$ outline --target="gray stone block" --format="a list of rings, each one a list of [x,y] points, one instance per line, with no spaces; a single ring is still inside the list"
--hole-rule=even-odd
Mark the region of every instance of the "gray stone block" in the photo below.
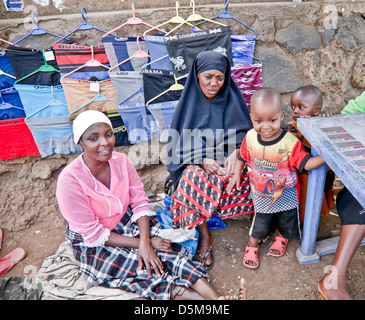
[[[363,16],[359,13],[354,13],[346,18],[341,19],[339,23],[339,29],[336,38],[341,45],[347,50],[355,50],[365,46],[365,20]]]
[[[291,52],[295,54],[299,52],[304,49],[319,49],[321,46],[321,37],[319,32],[316,27],[303,25],[301,22],[297,21],[288,27],[280,30],[276,32],[275,39],[278,42],[286,45]]]
[[[290,92],[301,86],[301,82],[298,76],[296,67],[291,59],[285,55],[285,52],[279,48],[271,48],[260,51],[258,56],[263,62],[263,87],[270,87],[275,89],[280,93]]]

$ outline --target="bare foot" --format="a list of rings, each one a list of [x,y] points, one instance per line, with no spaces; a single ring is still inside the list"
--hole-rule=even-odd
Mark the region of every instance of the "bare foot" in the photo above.
[[[247,300],[247,293],[246,280],[243,278],[241,278],[240,281],[239,291],[238,295],[233,295],[221,296],[217,299],[220,300]]]
[[[331,271],[330,271],[322,278],[318,284],[318,290],[325,300],[353,300],[353,299],[347,290],[346,285],[346,280],[342,280],[338,277],[334,278],[334,276]]]

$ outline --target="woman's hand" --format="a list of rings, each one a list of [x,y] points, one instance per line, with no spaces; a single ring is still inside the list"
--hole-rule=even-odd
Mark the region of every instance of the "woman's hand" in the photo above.
[[[148,274],[149,279],[152,275],[151,267],[154,269],[159,278],[163,272],[164,274],[163,265],[161,261],[154,250],[170,250],[172,249],[170,241],[156,237],[150,238],[150,218],[147,216],[141,216],[137,221],[140,232],[140,235],[138,249],[138,261],[139,259],[138,269],[141,270],[145,264]]]
[[[214,175],[225,175],[227,174],[226,169],[221,166],[219,162],[213,159],[208,158],[204,158],[202,164],[203,169],[207,172]]]
[[[164,273],[163,266],[162,262],[161,261],[158,257],[154,250],[152,243],[153,242],[157,242],[154,240],[152,241],[153,237],[150,241],[140,241],[139,247],[138,250],[138,259],[139,261],[138,268],[140,271],[143,267],[144,264],[147,270],[148,276],[150,279],[152,275],[152,268],[154,269],[158,277],[159,277]]]
[[[158,237],[152,237],[151,240],[151,244],[154,250],[171,251],[172,251],[172,245],[170,240],[165,239]]]

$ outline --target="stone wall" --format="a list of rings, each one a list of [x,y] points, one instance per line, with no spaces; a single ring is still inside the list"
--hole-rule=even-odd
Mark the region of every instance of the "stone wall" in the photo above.
[[[291,92],[301,85],[310,84],[316,85],[325,93],[324,110],[334,113],[339,113],[349,100],[361,94],[365,89],[365,1],[310,1],[306,2],[276,1],[257,2],[231,0],[228,9],[235,17],[257,30],[257,41],[255,55],[263,61],[263,78],[264,86],[273,87],[282,94],[285,112],[285,121],[290,120],[289,101]],[[46,158],[34,157],[0,161],[0,226],[9,230],[22,230],[34,223],[38,223],[48,219],[53,219],[54,223],[62,223],[54,195],[57,176],[64,166],[75,158],[78,154],[70,155],[54,155]],[[123,23],[132,16],[131,1],[70,1],[25,0],[24,12],[6,12],[2,3],[0,7],[0,38],[14,42],[30,31],[35,26],[29,23],[31,10],[37,14],[39,26],[56,34],[66,35],[83,22],[80,13],[82,6],[87,9],[86,21],[105,30],[110,30]],[[156,141],[117,149],[127,153],[135,164],[147,190],[154,192],[161,192],[167,173],[164,163],[164,146]],[[175,15],[175,1],[167,0],[152,1],[142,0],[136,2],[136,15],[144,21],[157,25]],[[205,17],[211,17],[224,10],[223,0],[198,0],[196,4],[196,12]],[[56,38],[38,36],[25,41],[21,45],[38,47],[51,45]],[[86,31],[74,34],[80,44],[92,44],[94,40],[100,42],[100,34]],[[246,28],[232,20],[220,20],[229,23],[233,34],[248,33]],[[192,13],[188,0],[180,1],[179,15],[186,17]],[[128,26],[119,34],[137,36],[146,29],[140,26],[136,28]],[[6,46],[0,43],[0,49]]]

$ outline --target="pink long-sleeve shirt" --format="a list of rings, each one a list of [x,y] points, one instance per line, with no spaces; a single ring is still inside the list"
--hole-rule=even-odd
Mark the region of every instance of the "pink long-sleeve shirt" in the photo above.
[[[124,153],[113,152],[111,159],[109,160],[111,180],[109,189],[102,183],[95,178],[85,164],[81,155],[64,168],[60,174],[57,183],[56,195],[61,213],[68,223],[71,230],[80,233],[87,245],[92,246],[104,245],[110,234],[110,232],[118,223],[127,210],[128,206],[131,206],[133,213],[132,220],[135,221],[140,217],[144,215],[153,215],[142,183],[138,175],[134,166]]]

